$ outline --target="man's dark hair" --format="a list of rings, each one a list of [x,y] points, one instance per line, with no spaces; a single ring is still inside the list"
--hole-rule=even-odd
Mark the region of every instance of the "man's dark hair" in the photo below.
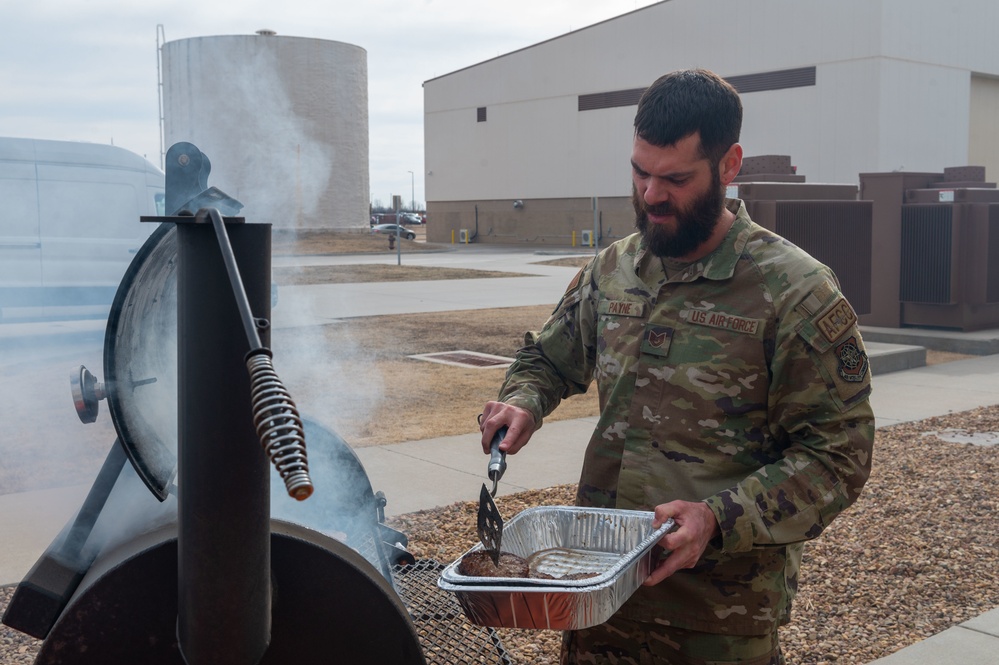
[[[636,136],[657,147],[671,146],[695,132],[699,132],[702,155],[717,164],[731,146],[739,141],[742,119],[742,105],[737,91],[728,83],[712,72],[704,69],[691,69],[672,72],[657,79],[641,96],[634,123]]]

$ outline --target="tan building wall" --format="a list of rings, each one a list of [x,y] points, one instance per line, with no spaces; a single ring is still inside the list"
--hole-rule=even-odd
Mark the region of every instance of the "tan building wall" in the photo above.
[[[535,199],[428,202],[427,241],[439,243],[463,242],[463,229],[468,242],[502,244],[526,244],[564,248],[585,247],[583,233],[597,230],[593,241],[605,246],[634,232],[634,212],[629,197],[612,197],[596,199],[596,224],[593,198]]]
[[[999,77],[995,77],[972,74],[971,83],[971,96],[969,130],[968,164],[984,166],[986,170],[986,180],[994,183],[999,176],[999,124],[995,121],[999,114]]]

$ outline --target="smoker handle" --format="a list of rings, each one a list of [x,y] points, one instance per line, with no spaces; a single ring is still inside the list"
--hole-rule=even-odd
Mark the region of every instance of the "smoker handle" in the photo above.
[[[294,402],[273,367],[271,350],[262,345],[257,328],[268,323],[253,316],[222,216],[217,208],[201,208],[195,216],[197,222],[211,221],[217,238],[249,347],[246,359],[247,368],[250,376],[251,396],[254,423],[263,448],[284,482],[289,496],[298,500],[306,500],[313,492],[313,485],[309,476],[304,427]]]
[[[258,322],[253,316],[224,222],[218,208],[201,208],[196,215],[196,222],[204,222],[206,217],[211,221],[215,232],[244,330],[249,346],[249,353],[252,354],[265,349],[262,344],[257,330]]]
[[[498,483],[504,474],[507,467],[506,458],[506,453],[500,450],[499,445],[504,439],[508,430],[507,426],[502,426],[495,434],[490,445],[490,460],[487,469],[487,474],[493,484],[490,496],[495,497],[498,487]]]

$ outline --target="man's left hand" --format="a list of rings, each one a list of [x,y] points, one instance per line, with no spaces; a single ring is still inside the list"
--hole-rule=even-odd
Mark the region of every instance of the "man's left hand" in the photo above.
[[[673,518],[679,528],[661,538],[658,544],[670,553],[649,576],[643,584],[649,587],[657,584],[679,570],[693,567],[702,556],[710,540],[720,532],[714,513],[706,504],[698,502],[674,501],[656,506],[654,513],[653,528],[658,528],[669,518]]]

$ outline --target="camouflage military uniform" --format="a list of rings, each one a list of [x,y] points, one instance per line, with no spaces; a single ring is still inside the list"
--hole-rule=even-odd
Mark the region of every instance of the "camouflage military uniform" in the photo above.
[[[654,587],[641,587],[617,614],[625,619],[697,631],[738,635],[768,635],[789,618],[803,542],[814,537],[857,498],[869,474],[874,424],[869,402],[870,372],[856,317],[829,270],[800,249],[752,222],[740,200],[725,203],[738,216],[722,244],[712,253],[690,265],[671,265],[646,251],[637,233],[608,247],[577,275],[541,333],[529,333],[501,390],[499,400],[530,410],[538,423],[564,398],[584,391],[595,379],[602,413],[585,453],[577,500],[580,505],[643,510],[674,500],[703,501],[713,510],[721,530],[694,569],[680,571]]]
[[[777,643],[777,631],[764,635],[724,635],[683,630],[675,627],[631,621],[615,615],[604,624],[591,628],[564,633],[560,664],[565,665],[598,665],[609,663],[616,665],[718,665],[736,662],[740,665],[786,665]]]

